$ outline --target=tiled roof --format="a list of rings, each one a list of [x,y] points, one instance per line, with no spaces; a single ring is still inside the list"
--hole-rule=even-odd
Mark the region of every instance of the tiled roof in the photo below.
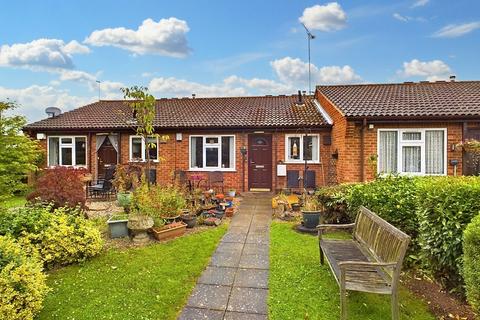
[[[327,122],[317,108],[310,97],[306,97],[304,106],[296,106],[297,95],[290,96],[268,96],[246,97],[160,99],[156,101],[156,109],[155,128],[211,128],[255,127],[259,128],[278,127],[328,126]],[[132,118],[132,111],[125,101],[119,100],[102,100],[62,114],[56,117],[46,119],[26,125],[25,129],[29,130],[36,129],[99,129],[130,128],[129,122]]]
[[[331,102],[347,117],[388,118],[452,118],[473,117],[480,118],[480,81],[441,82],[432,82],[409,83],[395,84],[373,84],[351,85],[317,86],[317,91],[324,95]]]

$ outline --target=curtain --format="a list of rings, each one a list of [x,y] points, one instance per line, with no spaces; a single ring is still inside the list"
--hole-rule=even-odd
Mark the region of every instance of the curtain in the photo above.
[[[378,169],[379,173],[393,173],[397,172],[397,131],[379,131],[379,146],[378,165]]]
[[[50,136],[49,141],[48,158],[49,166],[55,166],[59,165],[59,138],[57,137],[51,137]]]
[[[115,135],[108,135],[108,137],[112,145],[117,152],[117,154],[119,150],[118,149],[118,135],[114,134]],[[97,143],[97,151],[99,147]],[[98,142],[98,139],[97,140]],[[103,144],[103,141],[102,142]]]
[[[403,140],[415,141],[416,140],[421,140],[421,132],[403,132],[402,137]]]
[[[412,173],[421,172],[421,147],[419,146],[404,146],[402,149],[402,172],[408,173]]]
[[[425,137],[426,159],[426,163],[425,174],[445,174],[444,161],[445,148],[444,141],[444,131],[436,130],[432,130],[430,131],[426,131]]]
[[[319,146],[318,140],[318,136],[312,136],[311,145],[312,153],[311,160],[314,161],[318,161],[318,144]]]
[[[107,137],[106,135],[96,135],[96,151],[100,150],[98,149],[100,148]]]

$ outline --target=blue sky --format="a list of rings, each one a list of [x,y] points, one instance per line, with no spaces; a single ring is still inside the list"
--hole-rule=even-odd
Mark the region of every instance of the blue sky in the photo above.
[[[316,37],[312,42],[312,84],[375,83],[447,79],[449,75],[455,74],[458,80],[480,80],[480,1],[407,0],[399,1],[221,1],[3,1],[0,13],[0,99],[13,99],[22,105],[17,111],[34,120],[44,117],[44,107],[55,106],[68,110],[99,99],[96,80],[101,81],[101,99],[121,98],[119,87],[135,85],[146,85],[156,97],[190,96],[193,92],[198,96],[233,96],[267,94],[291,94],[308,88],[307,40],[301,22],[305,23]]]

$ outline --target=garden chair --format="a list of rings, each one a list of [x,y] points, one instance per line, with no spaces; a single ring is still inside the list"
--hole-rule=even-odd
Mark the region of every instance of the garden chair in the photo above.
[[[88,194],[90,198],[101,198],[103,199],[108,198],[115,193],[113,188],[112,181],[113,180],[116,167],[115,166],[111,166],[106,169],[105,174],[105,178],[97,181],[92,185],[88,187]]]
[[[215,187],[221,187],[222,193],[224,193],[224,180],[223,173],[219,171],[208,172],[208,188],[210,189],[214,189],[215,191]]]

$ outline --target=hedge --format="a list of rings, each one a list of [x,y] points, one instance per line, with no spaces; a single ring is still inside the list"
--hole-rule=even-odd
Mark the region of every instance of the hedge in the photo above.
[[[27,256],[22,247],[10,237],[0,236],[0,319],[21,320],[31,320],[41,310],[43,300],[49,289],[46,284],[46,275],[42,273],[42,264],[34,257]]]
[[[463,243],[464,257],[463,275],[465,280],[467,299],[477,313],[480,313],[480,215],[477,215],[467,227],[464,233],[464,239]]]
[[[419,221],[419,242],[421,249],[421,257],[427,271],[431,272],[436,279],[438,279],[445,288],[462,292],[464,283],[462,274],[463,254],[462,246],[463,232],[472,219],[480,213],[480,179],[476,177],[436,177],[417,180],[417,213]]]

